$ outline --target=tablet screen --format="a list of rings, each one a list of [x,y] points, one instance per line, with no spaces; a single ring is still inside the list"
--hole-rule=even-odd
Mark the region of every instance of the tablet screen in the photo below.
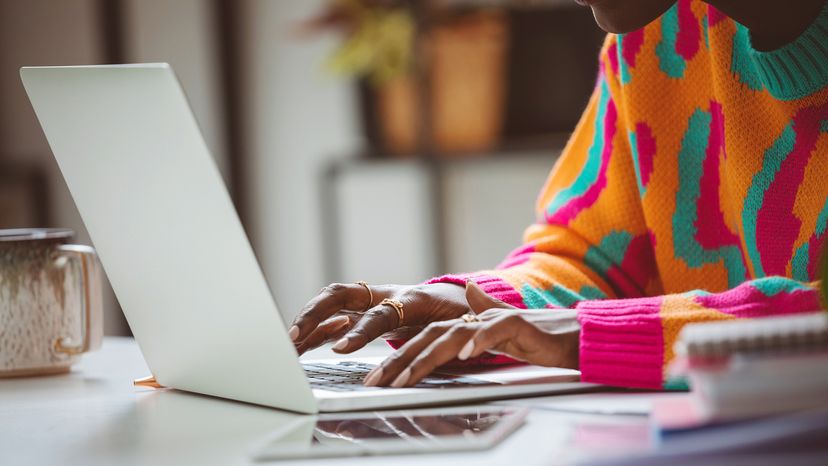
[[[372,413],[364,417],[349,419],[318,419],[314,430],[313,443],[324,443],[332,441],[348,441],[359,442],[377,439],[409,439],[460,436],[474,436],[485,432],[490,429],[506,416],[510,415],[511,411],[480,411],[452,414],[417,414],[397,411],[388,413]]]
[[[527,412],[524,408],[485,406],[471,407],[388,411],[310,416],[289,432],[281,434],[267,444],[257,455],[257,459],[268,459],[348,456],[411,453],[491,448],[522,424]]]

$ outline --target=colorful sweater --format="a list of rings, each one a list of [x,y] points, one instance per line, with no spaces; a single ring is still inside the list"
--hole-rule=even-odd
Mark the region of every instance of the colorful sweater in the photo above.
[[[536,221],[525,233],[525,243],[494,270],[435,278],[431,281],[462,284],[471,277],[490,294],[520,308],[577,307],[581,326],[580,367],[584,381],[632,387],[666,387],[665,368],[673,355],[673,345],[682,326],[691,322],[754,317],[811,311],[822,308],[817,289],[818,259],[828,220],[828,5],[800,38],[776,51],[762,52],[752,49],[748,30],[701,1],[681,0],[656,21],[636,32],[608,37],[601,52],[598,82],[587,108],[539,196]]]

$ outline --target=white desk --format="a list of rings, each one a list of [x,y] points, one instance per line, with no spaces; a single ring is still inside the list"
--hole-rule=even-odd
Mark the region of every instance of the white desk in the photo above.
[[[223,465],[251,463],[250,452],[278,428],[295,419],[298,415],[276,410],[169,390],[134,388],[131,380],[147,375],[148,370],[132,338],[106,337],[102,351],[84,356],[83,361],[68,375],[37,378],[0,380],[0,465],[134,465]],[[302,461],[303,465],[336,465],[443,464],[450,462],[478,465],[530,465],[568,464],[580,458],[642,450],[649,446],[649,433],[645,416],[580,414],[564,411],[580,409],[586,399],[622,397],[624,406],[640,405],[658,394],[589,394],[522,400],[517,403],[546,403],[557,410],[534,409],[521,429],[493,450],[482,452]],[[326,350],[316,350],[312,357],[327,356]],[[367,352],[385,351],[383,346],[375,346]]]

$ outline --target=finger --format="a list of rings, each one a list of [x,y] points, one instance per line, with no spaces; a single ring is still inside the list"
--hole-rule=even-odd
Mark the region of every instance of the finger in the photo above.
[[[366,375],[364,383],[367,386],[385,386],[389,384],[398,376],[400,372],[406,368],[415,357],[435,340],[441,336],[451,328],[458,320],[438,322],[430,324],[422,331],[399,348],[387,358],[379,365]]]
[[[518,315],[510,315],[484,324],[477,331],[461,350],[458,355],[458,359],[464,360],[469,358],[476,357],[488,350],[502,346],[510,340],[517,337],[525,325],[534,328],[534,327],[523,319]],[[512,355],[511,356],[520,357],[523,355]]]
[[[353,325],[353,321],[346,316],[336,316],[325,321],[310,335],[304,340],[295,344],[296,349],[299,355],[342,337],[349,329]]]
[[[334,283],[323,288],[319,294],[306,304],[294,321],[288,332],[291,339],[296,342],[304,340],[324,321],[339,311],[347,309],[356,310],[364,309],[368,304],[369,295],[363,286],[358,284],[346,284]]]
[[[300,355],[309,350],[316,348],[333,339],[336,339],[345,334],[352,324],[351,318],[346,315],[339,315],[329,318],[323,322],[305,339],[296,344],[297,351]]]
[[[395,308],[389,305],[378,305],[366,311],[352,329],[336,342],[332,348],[335,351],[341,353],[349,353],[354,351],[363,347],[369,342],[398,327],[399,321],[399,317]]]
[[[450,361],[456,357],[461,349],[475,334],[480,324],[476,323],[458,323],[434,341],[424,350],[417,355],[407,368],[406,367],[390,385],[396,388],[415,385],[424,377],[428,375],[438,367]]]
[[[489,295],[472,280],[468,280],[466,286],[466,299],[471,309],[477,314],[481,313],[487,309],[496,308],[515,308],[515,307],[504,302]]]

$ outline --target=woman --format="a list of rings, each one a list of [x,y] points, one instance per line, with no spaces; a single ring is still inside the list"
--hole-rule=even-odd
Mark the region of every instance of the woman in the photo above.
[[[537,222],[526,231],[525,243],[494,270],[435,278],[421,286],[349,284],[329,285],[304,308],[289,331],[300,352],[332,340],[336,351],[350,353],[380,335],[392,339],[398,350],[365,378],[366,385],[409,387],[438,366],[459,358],[474,363],[500,363],[517,359],[536,364],[580,368],[584,381],[631,387],[658,388],[671,386],[664,373],[678,332],[686,323],[814,311],[821,307],[815,281],[818,258],[828,223],[828,9],[824,0],[800,0],[795,7],[777,0],[576,0],[591,7],[599,25],[610,32],[601,53],[599,78],[589,105],[539,197]]]

